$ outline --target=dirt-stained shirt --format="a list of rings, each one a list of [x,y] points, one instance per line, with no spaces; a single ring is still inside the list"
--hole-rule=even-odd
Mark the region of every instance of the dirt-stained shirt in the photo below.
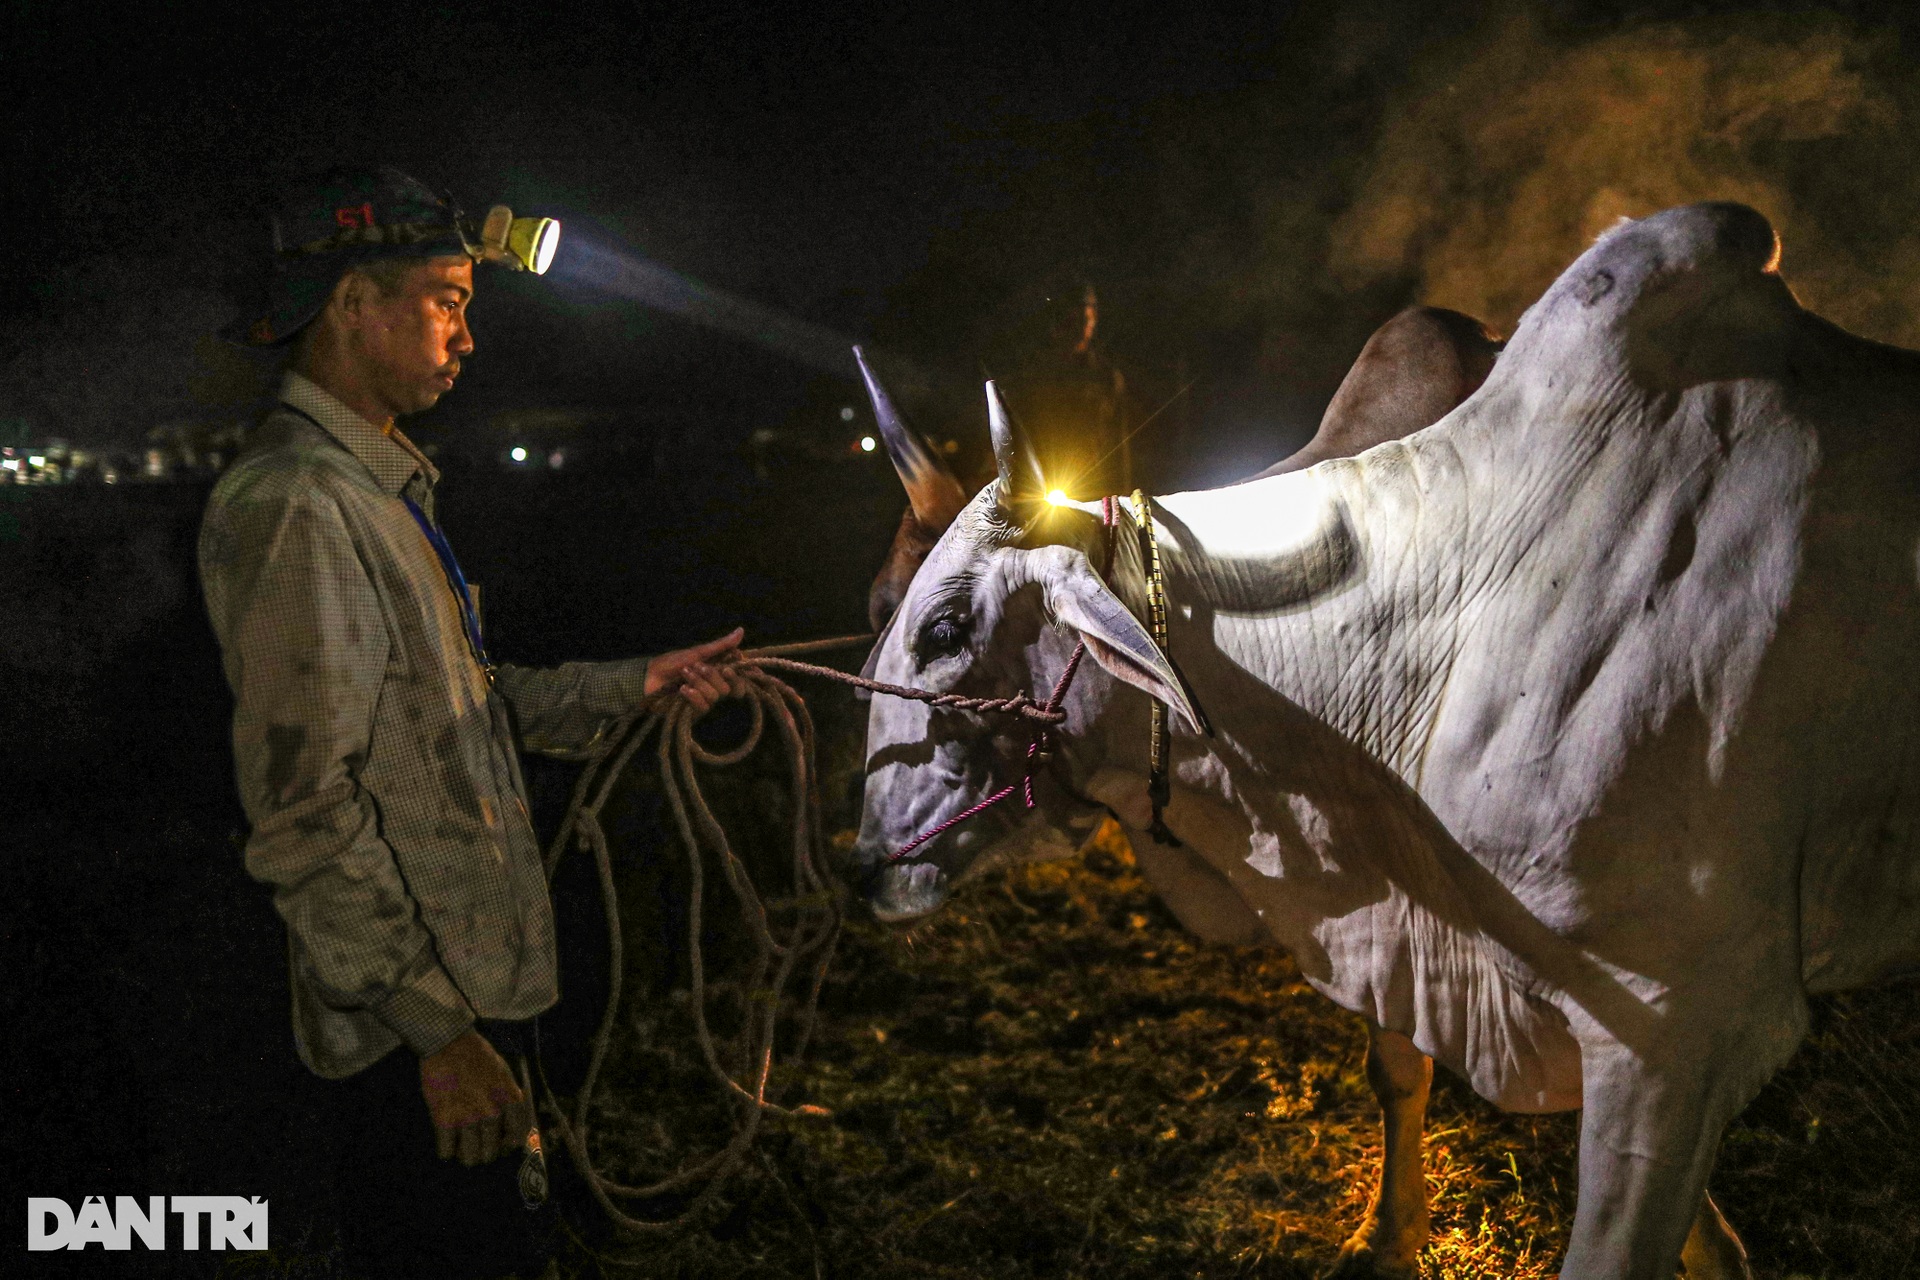
[[[198,543],[202,587],[234,697],[233,737],[239,792],[252,827],[244,855],[249,874],[271,885],[288,933],[295,1037],[303,1062],[323,1077],[351,1076],[403,1043],[422,1056],[443,1048],[480,1017],[523,1020],[558,998],[553,917],[514,742],[539,751],[577,750],[643,696],[647,659],[532,669],[501,665],[488,678],[469,646],[455,590],[403,494],[432,516],[437,470],[402,433],[375,428],[308,379],[289,373],[280,402],[210,495]]]

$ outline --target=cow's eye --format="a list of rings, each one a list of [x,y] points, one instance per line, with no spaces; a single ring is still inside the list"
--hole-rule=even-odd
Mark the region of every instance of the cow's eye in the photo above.
[[[966,641],[966,629],[960,620],[950,617],[939,617],[930,622],[922,636],[921,653],[924,662],[959,653]]]

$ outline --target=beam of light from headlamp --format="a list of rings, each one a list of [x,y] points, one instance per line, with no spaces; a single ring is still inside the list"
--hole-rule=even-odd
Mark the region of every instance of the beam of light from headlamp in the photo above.
[[[703,284],[661,264],[569,234],[568,250],[554,277],[577,281],[641,304],[679,316],[757,344],[806,367],[842,377],[859,377],[851,351],[853,340],[832,331]]]

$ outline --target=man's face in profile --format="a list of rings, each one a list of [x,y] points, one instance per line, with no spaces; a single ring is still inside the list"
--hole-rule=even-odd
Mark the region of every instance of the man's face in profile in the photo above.
[[[472,294],[473,262],[463,255],[427,259],[411,266],[387,292],[370,278],[353,336],[373,391],[395,416],[417,413],[433,406],[455,384],[463,359],[475,349],[466,319],[466,309]]]

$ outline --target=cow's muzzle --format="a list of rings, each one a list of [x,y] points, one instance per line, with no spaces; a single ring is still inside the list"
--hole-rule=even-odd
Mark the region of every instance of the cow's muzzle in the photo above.
[[[949,877],[938,867],[928,862],[897,862],[879,866],[866,884],[866,897],[877,919],[885,923],[898,923],[920,918],[940,909],[949,895]]]

